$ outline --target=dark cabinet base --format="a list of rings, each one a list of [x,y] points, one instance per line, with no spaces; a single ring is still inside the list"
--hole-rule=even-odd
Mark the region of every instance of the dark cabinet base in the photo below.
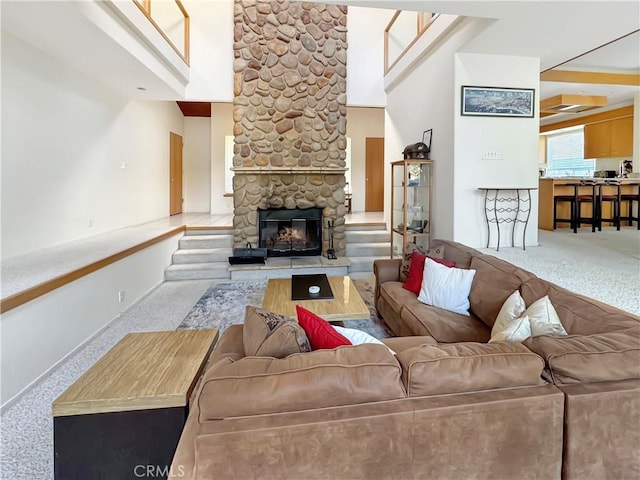
[[[54,463],[56,480],[79,479],[77,480],[150,479],[167,478],[173,457],[188,414],[187,407],[176,407],[134,411],[54,417]]]

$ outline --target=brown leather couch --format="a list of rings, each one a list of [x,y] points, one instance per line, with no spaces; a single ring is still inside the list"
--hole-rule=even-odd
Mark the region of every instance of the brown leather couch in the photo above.
[[[476,269],[470,295],[470,316],[464,316],[419,303],[416,295],[402,288],[400,277],[400,260],[380,260],[373,263],[376,278],[375,301],[378,313],[397,336],[429,335],[439,343],[466,342],[487,342],[500,307],[512,292],[518,288],[527,306],[547,294],[569,336],[560,337],[544,336],[528,339],[522,344],[545,359],[544,378],[558,387],[565,396],[563,466],[563,479],[640,478],[640,318],[592,299],[574,293],[537,277],[533,274],[502,260],[457,243],[435,240],[430,247],[444,246],[444,259],[456,262],[456,267]]]
[[[284,358],[244,356],[243,325],[230,326],[220,337],[191,403],[190,412],[171,467],[171,479],[439,479],[462,478],[521,479],[558,479],[561,471],[564,400],[562,393],[540,377],[545,364],[541,357],[519,344],[486,345],[475,343],[439,345],[429,336],[388,339],[385,343],[397,353],[393,355],[385,345],[369,344],[288,355]]]

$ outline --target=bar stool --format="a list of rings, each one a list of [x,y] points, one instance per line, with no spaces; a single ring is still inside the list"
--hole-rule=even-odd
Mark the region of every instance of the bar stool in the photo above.
[[[575,225],[574,234],[582,223],[587,223],[592,225],[592,232],[595,232],[599,222],[599,209],[597,192],[598,184],[595,180],[581,180],[575,187]],[[582,205],[586,203],[590,203],[592,207],[591,216],[582,217]],[[590,187],[590,193],[580,193],[580,189],[584,189]]]
[[[608,221],[613,222],[617,230],[620,231],[620,217],[621,195],[621,182],[618,180],[607,180],[602,184],[600,185],[598,199],[598,230],[602,231],[602,221]],[[604,202],[611,203],[612,205],[612,217],[606,218],[602,216]],[[603,194],[603,191],[610,187],[615,187],[615,193]]]
[[[631,184],[626,184],[636,188],[636,193],[622,193],[620,197],[620,210],[623,202],[628,202],[628,215],[623,217],[620,213],[619,220],[620,222],[624,220],[628,221],[628,225],[632,226],[634,220],[637,224],[637,229],[640,230],[640,183],[635,183]],[[636,210],[636,214],[634,217],[633,213],[634,201],[637,205]]]
[[[577,231],[577,227],[575,221],[575,210],[576,200],[577,184],[572,183],[570,184],[565,184],[560,186],[570,186],[574,188],[574,194],[568,195],[555,195],[554,198],[553,229],[555,230],[557,227],[557,223],[569,223],[575,234]],[[558,218],[557,214],[558,204],[565,202],[569,203],[570,207],[570,218]]]

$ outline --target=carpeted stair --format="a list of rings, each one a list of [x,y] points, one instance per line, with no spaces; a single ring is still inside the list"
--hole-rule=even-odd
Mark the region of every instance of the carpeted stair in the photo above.
[[[232,255],[233,236],[231,231],[223,230],[201,234],[196,230],[188,230],[179,243],[179,249],[172,255],[172,264],[165,271],[165,277],[166,281],[205,279],[230,279],[228,257]]]
[[[165,277],[166,281],[207,279],[230,279],[228,257],[233,255],[233,234],[231,230],[206,231],[188,230],[179,243],[179,249],[172,255],[172,264],[165,271]],[[389,258],[390,245],[389,240],[389,233],[383,224],[375,225],[347,225],[346,229],[347,249],[347,257],[352,264],[348,269],[348,273],[363,272],[372,272],[374,260],[380,258]]]
[[[351,226],[347,225],[346,229],[347,251],[347,256],[351,262],[349,269],[349,273],[358,272],[373,272],[373,263],[375,259],[389,258],[390,254],[390,234],[385,225],[377,225],[361,226],[355,225]]]

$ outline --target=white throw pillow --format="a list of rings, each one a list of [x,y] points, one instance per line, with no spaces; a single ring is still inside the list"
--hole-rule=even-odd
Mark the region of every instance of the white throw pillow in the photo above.
[[[534,337],[545,335],[558,336],[568,335],[561,322],[555,310],[548,297],[544,296],[528,307],[525,314],[528,315],[531,327],[531,335]]]
[[[517,342],[522,341],[531,336],[531,331],[528,316],[522,314],[526,311],[526,305],[520,293],[516,289],[507,299],[502,306],[497,317],[492,329],[490,343],[498,341],[510,341]]]
[[[492,328],[492,335],[489,343],[505,341],[510,342],[520,342],[525,340],[531,336],[531,330],[529,318],[526,314],[521,317],[517,318],[506,324],[502,330],[494,331]]]
[[[369,334],[365,332],[355,329],[348,328],[332,325],[333,328],[339,333],[348,339],[353,345],[357,345],[369,343],[380,344],[386,346],[383,342]],[[394,356],[397,353],[388,347],[387,347]]]
[[[476,271],[472,269],[463,269],[447,267],[436,262],[427,257],[425,261],[423,273],[423,280],[420,292],[418,298],[420,302],[457,313],[463,315],[469,316],[469,295],[473,279]]]

